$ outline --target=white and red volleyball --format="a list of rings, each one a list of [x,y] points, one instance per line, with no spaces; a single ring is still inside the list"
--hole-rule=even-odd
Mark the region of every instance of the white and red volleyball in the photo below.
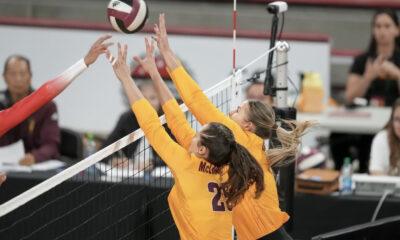
[[[148,9],[145,1],[141,0],[111,0],[108,6],[107,12],[108,14],[108,18],[111,24],[115,30],[124,33],[134,33],[142,29],[148,17]]]

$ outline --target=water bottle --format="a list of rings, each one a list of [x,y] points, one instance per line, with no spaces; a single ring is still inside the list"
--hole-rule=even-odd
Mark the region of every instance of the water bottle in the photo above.
[[[87,157],[95,153],[96,151],[96,144],[94,140],[94,136],[93,133],[88,133],[86,134],[87,140],[85,150],[85,157]]]
[[[94,140],[94,136],[93,133],[87,133],[86,136],[86,140],[85,152],[84,150],[85,157],[88,157],[96,152],[96,144]],[[91,165],[86,171],[90,174],[93,175],[97,173],[95,165]]]
[[[312,112],[316,113],[318,112],[322,112],[324,108],[324,100],[323,83],[321,78],[319,74],[315,72],[308,72],[304,73],[304,77],[302,83],[302,88],[300,98],[297,107],[299,111],[304,112]]]
[[[352,192],[352,166],[351,161],[349,157],[345,157],[347,158],[344,158],[344,163],[341,169],[340,184],[340,190],[342,195],[350,195]]]

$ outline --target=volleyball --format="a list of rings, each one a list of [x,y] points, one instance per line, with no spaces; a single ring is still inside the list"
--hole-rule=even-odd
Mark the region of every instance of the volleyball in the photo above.
[[[109,21],[115,30],[119,32],[131,34],[140,31],[145,24],[148,17],[148,9],[146,3],[142,0],[110,0],[107,11]]]

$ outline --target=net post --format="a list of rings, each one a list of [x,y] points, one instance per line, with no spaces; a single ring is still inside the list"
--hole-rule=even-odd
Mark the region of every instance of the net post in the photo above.
[[[283,41],[279,41],[276,45],[276,49],[277,53],[276,58],[277,72],[276,87],[275,85],[276,95],[275,100],[276,104],[274,109],[276,116],[276,121],[280,123],[281,127],[290,130],[290,129],[286,124],[282,124],[282,120],[291,120],[296,119],[297,112],[295,108],[288,106],[287,97],[288,87],[287,82],[288,78],[287,67],[288,59],[287,54],[289,50],[289,46],[287,42]],[[274,168],[274,171],[277,172],[277,185],[280,204],[281,209],[287,212],[291,216],[293,216],[294,210],[294,189],[295,167],[295,160],[289,164],[285,166]],[[288,232],[291,232],[293,228],[293,218],[290,218],[288,222],[285,223],[285,227]]]
[[[276,107],[279,108],[285,108],[288,106],[287,99],[287,93],[288,89],[287,78],[288,74],[287,73],[287,67],[288,59],[287,55],[288,53],[289,47],[288,43],[284,41],[285,42],[278,42],[276,46],[276,50],[277,54],[276,59],[277,70],[276,93]]]

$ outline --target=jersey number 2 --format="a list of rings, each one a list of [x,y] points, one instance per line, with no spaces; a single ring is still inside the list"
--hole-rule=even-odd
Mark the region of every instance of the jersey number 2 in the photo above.
[[[225,202],[223,201],[221,201],[221,196],[222,190],[220,186],[215,182],[209,182],[208,185],[208,189],[210,193],[215,193],[214,197],[212,199],[212,207],[213,211],[226,211],[225,206]],[[226,208],[230,211],[233,210],[229,207]]]

